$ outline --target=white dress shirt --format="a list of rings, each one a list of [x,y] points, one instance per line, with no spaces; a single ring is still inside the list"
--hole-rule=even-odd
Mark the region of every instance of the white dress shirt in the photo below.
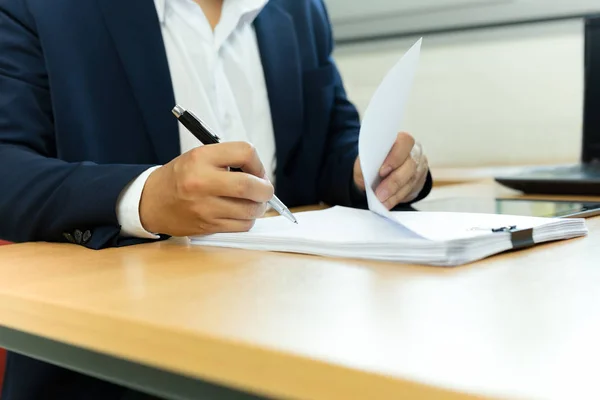
[[[154,0],[162,31],[176,103],[198,115],[216,133],[225,141],[247,141],[254,145],[270,179],[274,181],[275,159],[275,142],[267,91],[253,21],[269,0],[225,0],[219,22],[213,31],[200,6],[192,0]],[[148,176],[156,167],[144,172],[124,189],[117,204],[117,213],[122,236],[146,238],[158,238],[145,230],[140,222],[139,205],[142,191]],[[186,152],[202,144],[179,123],[180,153]]]

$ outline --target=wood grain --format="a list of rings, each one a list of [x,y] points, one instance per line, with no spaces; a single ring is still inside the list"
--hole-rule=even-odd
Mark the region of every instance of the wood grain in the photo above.
[[[484,166],[476,168],[462,168],[456,167],[452,168],[444,167],[432,167],[431,171],[433,178],[434,186],[443,186],[464,183],[471,183],[483,180],[490,180],[497,176],[506,176],[512,174],[516,174],[520,172],[524,169],[529,169],[541,166],[538,163],[537,165],[519,165],[497,166]],[[550,164],[551,166],[557,164]]]
[[[600,396],[596,381],[597,361],[600,357],[600,219],[590,219],[590,237],[539,246],[525,251],[508,253],[459,268],[449,269],[191,246],[181,239],[118,249],[95,251],[68,244],[29,243],[0,247],[0,323],[5,326],[172,371],[245,390],[280,397],[306,399],[335,399],[462,398],[471,396],[506,398],[591,398]],[[480,195],[499,190],[489,183],[436,189],[432,197]]]

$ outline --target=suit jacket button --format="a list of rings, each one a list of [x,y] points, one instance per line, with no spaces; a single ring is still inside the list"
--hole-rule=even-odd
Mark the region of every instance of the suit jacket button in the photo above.
[[[75,240],[71,234],[67,232],[63,233],[63,235],[66,239],[67,241],[71,243],[75,243]]]
[[[82,240],[82,244],[87,244],[91,238],[92,234],[91,234],[90,230],[86,230],[83,234]]]
[[[82,234],[81,230],[76,229],[74,232],[74,237],[75,241],[77,244],[81,244],[82,242],[83,232]]]

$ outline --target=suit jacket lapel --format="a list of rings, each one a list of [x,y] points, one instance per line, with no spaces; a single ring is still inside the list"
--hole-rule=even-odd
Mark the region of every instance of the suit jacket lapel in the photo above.
[[[159,163],[165,164],[180,153],[177,121],[170,112],[175,103],[168,63],[156,10],[153,1],[147,0],[128,0],[124,1],[102,0],[96,0],[102,11],[108,28],[113,38],[117,50],[127,74],[136,99],[155,150]]]
[[[278,7],[276,2],[271,1],[263,9],[254,22],[268,93],[276,142],[277,166],[278,171],[285,171],[302,134],[303,112],[301,65],[300,55],[292,17],[284,10]]]

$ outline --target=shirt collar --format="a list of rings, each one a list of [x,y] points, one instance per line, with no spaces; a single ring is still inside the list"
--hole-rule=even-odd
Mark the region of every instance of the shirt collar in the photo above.
[[[168,0],[154,0],[158,18],[160,23],[163,24],[165,20],[165,16],[166,2]]]
[[[234,4],[239,8],[242,21],[244,21],[248,23],[252,23],[253,21],[267,4],[270,0],[226,0]]]
[[[230,7],[237,8],[243,17],[247,22],[252,23],[255,18],[259,14],[269,1],[270,0],[229,0],[224,2],[223,7],[229,6]],[[160,24],[164,24],[167,4],[167,0],[154,0],[155,6]]]

